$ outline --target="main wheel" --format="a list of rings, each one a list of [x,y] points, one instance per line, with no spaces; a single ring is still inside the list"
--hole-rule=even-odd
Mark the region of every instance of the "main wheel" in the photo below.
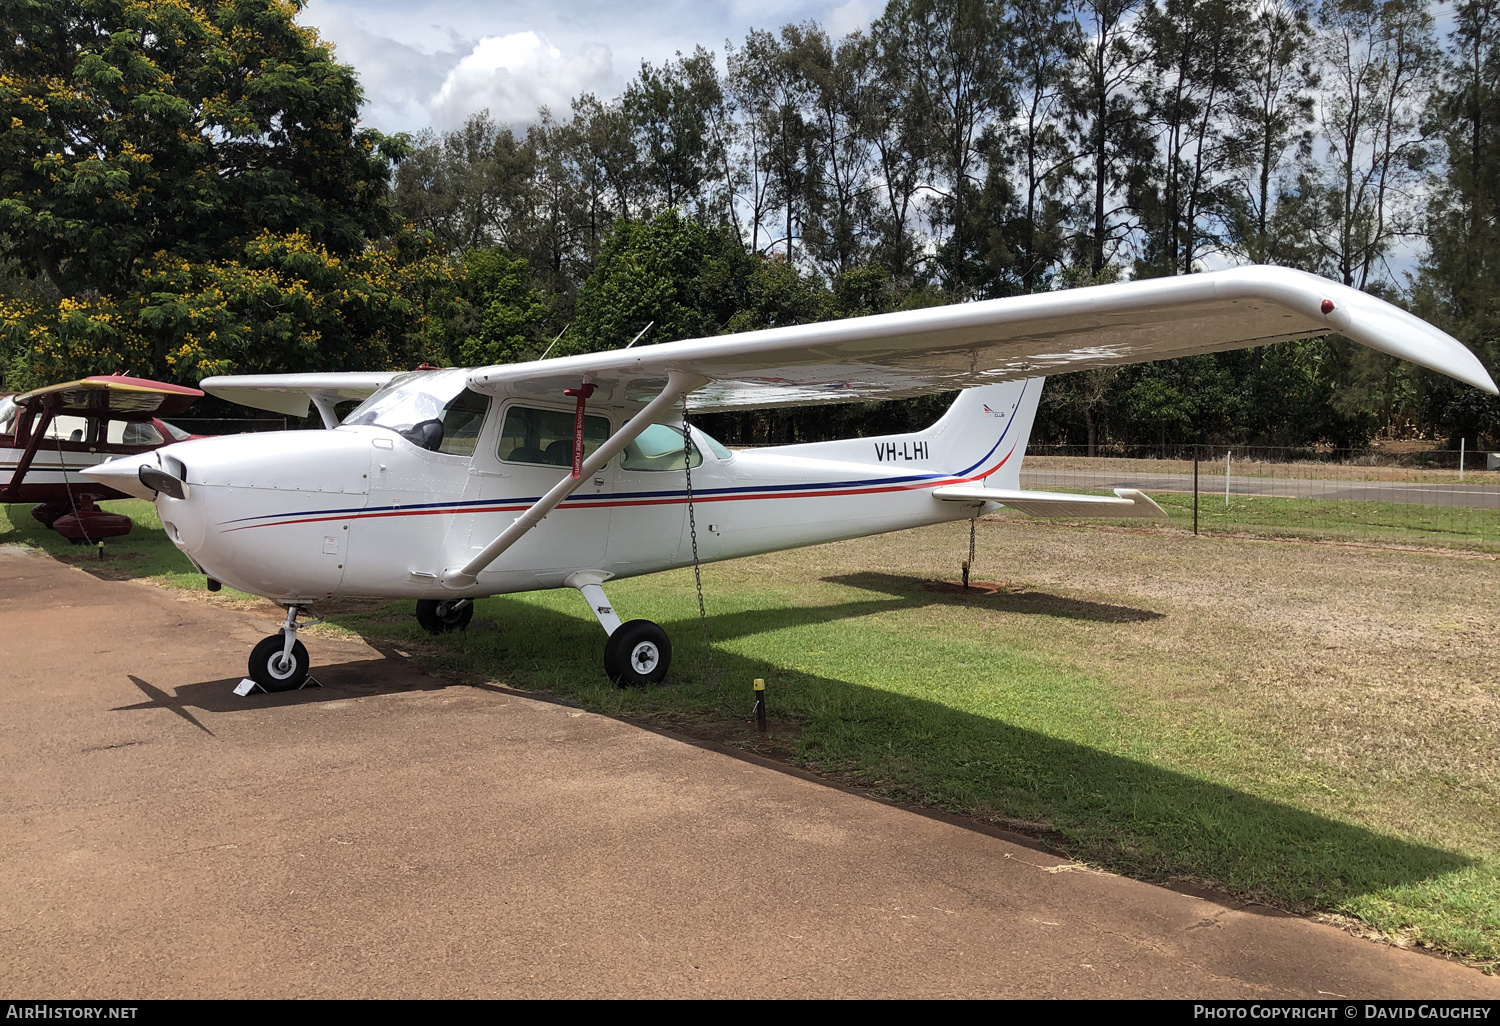
[[[248,675],[267,692],[277,692],[295,690],[305,683],[309,670],[309,657],[306,649],[300,640],[294,641],[289,659],[283,663],[284,630],[262,640],[253,649],[249,659]]]
[[[625,622],[611,634],[606,643],[604,655],[604,666],[607,677],[621,687],[638,686],[660,683],[664,678],[671,662],[671,645],[667,634],[660,626],[650,621],[639,619]]]
[[[435,600],[418,600],[416,608],[416,617],[421,627],[430,634],[438,635],[455,630],[465,630],[472,620],[474,613],[474,604],[472,600],[439,601]]]

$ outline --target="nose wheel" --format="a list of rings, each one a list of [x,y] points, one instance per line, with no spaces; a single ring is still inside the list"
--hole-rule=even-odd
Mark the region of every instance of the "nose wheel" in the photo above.
[[[276,634],[263,639],[253,648],[249,659],[248,676],[267,692],[277,692],[297,690],[307,682],[310,663],[306,648],[296,637],[297,617],[301,610],[299,606],[289,606],[285,626]]]

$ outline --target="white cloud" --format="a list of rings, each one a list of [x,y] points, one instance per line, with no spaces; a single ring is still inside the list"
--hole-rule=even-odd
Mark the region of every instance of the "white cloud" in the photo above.
[[[571,98],[588,91],[609,92],[616,86],[611,51],[601,44],[586,45],[578,54],[568,55],[536,32],[528,31],[484,37],[450,70],[428,105],[434,127],[441,129],[456,127],[470,114],[487,107],[499,122],[518,126],[533,120],[539,107],[547,106],[560,116],[566,115]]]
[[[866,27],[883,13],[885,4],[882,0],[850,0],[830,10],[826,17],[825,26],[831,37],[835,39]]]
[[[563,115],[572,97],[582,90],[617,96],[645,59],[657,64],[702,43],[722,57],[726,37],[738,44],[751,27],[774,30],[784,23],[818,19],[836,36],[867,24],[884,9],[882,0],[567,0],[311,0],[297,18],[337,44],[340,59],[357,67],[365,94],[362,122],[388,132],[457,127],[469,114],[488,105],[497,118],[516,125],[531,121],[542,103]]]

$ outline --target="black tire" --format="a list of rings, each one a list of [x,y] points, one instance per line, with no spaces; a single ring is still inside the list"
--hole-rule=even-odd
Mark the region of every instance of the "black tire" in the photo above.
[[[421,627],[430,634],[438,635],[457,630],[466,630],[473,618],[474,612],[474,604],[472,600],[439,601],[435,600],[418,600],[416,607],[416,617]]]
[[[605,674],[620,687],[641,686],[660,683],[665,677],[671,663],[671,645],[667,634],[658,624],[647,620],[637,619],[622,624],[607,640],[604,655]]]
[[[290,655],[292,665],[288,667],[279,667],[284,647],[284,630],[262,640],[253,649],[249,659],[248,676],[269,693],[295,690],[305,683],[309,670],[309,657],[306,649],[300,640],[294,641]]]

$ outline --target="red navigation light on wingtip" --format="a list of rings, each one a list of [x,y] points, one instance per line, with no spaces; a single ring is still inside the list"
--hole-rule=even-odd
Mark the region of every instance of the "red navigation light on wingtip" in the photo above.
[[[1321,304],[1321,310],[1324,315],[1331,314],[1335,308],[1335,304],[1330,299],[1324,299]]]

